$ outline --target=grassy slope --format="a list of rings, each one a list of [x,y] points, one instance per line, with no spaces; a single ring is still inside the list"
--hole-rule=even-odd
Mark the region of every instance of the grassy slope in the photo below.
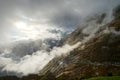
[[[87,80],[120,80],[120,76],[113,76],[111,77],[101,77],[91,78]]]

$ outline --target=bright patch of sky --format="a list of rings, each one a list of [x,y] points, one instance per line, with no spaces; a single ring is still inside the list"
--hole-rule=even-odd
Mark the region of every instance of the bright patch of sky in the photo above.
[[[45,23],[46,22],[40,23],[38,23],[38,22],[31,19],[27,20],[11,20],[11,25],[15,27],[14,28],[11,32],[10,35],[11,33],[11,37],[12,41],[25,40],[29,40],[30,39],[34,40],[41,39],[43,40],[47,38],[53,38],[57,40],[58,39],[60,39],[61,35],[59,32],[55,34],[50,32],[50,31],[54,30],[59,31],[65,31],[61,28],[59,28],[53,25]]]

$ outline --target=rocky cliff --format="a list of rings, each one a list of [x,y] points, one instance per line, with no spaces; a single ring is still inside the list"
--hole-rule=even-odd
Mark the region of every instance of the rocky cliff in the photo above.
[[[120,6],[118,6],[113,12],[114,19],[107,23],[105,23],[106,14],[97,15],[97,16],[93,18],[88,18],[90,19],[86,20],[86,24],[81,27],[77,29],[66,37],[61,43],[62,45],[66,44],[70,44],[71,46],[79,42],[81,42],[81,44],[67,55],[68,56],[61,55],[63,56],[56,57],[49,62],[40,72],[39,75],[33,75],[21,78],[20,77],[19,80],[58,80],[76,80],[85,79],[90,77],[103,76],[120,76],[120,13]],[[8,77],[2,77],[0,79],[7,80],[9,80],[5,78],[10,78]],[[12,77],[11,80],[18,80],[16,77]],[[91,26],[93,27],[90,27]],[[89,30],[91,31],[88,31]]]
[[[49,62],[47,66],[39,73],[43,75],[49,72],[53,73],[58,79],[63,80],[68,80],[72,78],[72,80],[75,79],[80,79],[92,77],[101,76],[105,76],[120,75],[120,24],[119,26],[120,19],[119,15],[120,9],[120,7],[118,7],[114,10],[113,17],[114,15],[114,19],[108,23],[104,24],[103,23],[104,17],[105,19],[105,14],[103,14],[96,19],[96,18],[91,20],[93,21],[88,22],[86,26],[88,26],[94,23],[94,25],[98,26],[98,28],[89,33],[84,33],[85,28],[78,28],[65,39],[63,40],[63,44],[67,43],[68,44],[73,45],[80,41],[82,44],[80,45],[72,51],[70,53],[68,56],[62,56],[55,58]]]

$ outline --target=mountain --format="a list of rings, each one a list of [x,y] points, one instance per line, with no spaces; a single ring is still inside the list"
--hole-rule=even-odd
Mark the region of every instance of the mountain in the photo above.
[[[60,42],[60,46],[64,45],[65,44],[73,45],[79,42],[81,42],[81,44],[76,48],[70,52],[67,56],[63,55],[62,56],[58,56],[54,58],[42,69],[38,75],[33,75],[25,76],[21,78],[17,78],[13,76],[11,80],[79,80],[86,79],[91,77],[104,76],[120,76],[120,6],[119,6],[113,10],[113,14],[114,18],[109,22],[106,22],[107,14],[104,13],[93,16],[88,19],[85,20],[87,21],[73,32],[66,37],[65,39]],[[9,76],[5,77],[1,77],[0,79],[3,80],[10,80]]]
[[[72,51],[70,53],[68,56],[63,56],[57,57],[52,60],[40,71],[40,75],[44,75],[49,72],[50,72],[56,76],[58,80],[73,80],[73,79],[77,80],[85,78],[101,76],[106,76],[119,75],[120,77],[120,24],[119,26],[120,20],[120,13],[119,15],[120,10],[120,6],[119,6],[115,9],[114,10],[114,14],[113,12],[114,19],[108,23],[104,24],[104,25],[102,24],[105,18],[105,14],[103,14],[96,17],[98,18],[93,18],[87,23],[86,27],[92,24],[97,26],[100,25],[98,28],[89,33],[84,33],[85,28],[79,28],[77,29],[69,35],[63,40],[62,44],[68,44],[73,45],[80,41],[83,43],[80,45]],[[93,21],[94,23],[94,24],[92,23]]]

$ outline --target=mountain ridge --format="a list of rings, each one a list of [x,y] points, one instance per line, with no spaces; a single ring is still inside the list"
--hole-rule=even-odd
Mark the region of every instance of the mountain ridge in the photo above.
[[[38,75],[33,75],[33,79],[32,77],[31,79],[32,75],[24,77],[17,79],[13,79],[16,80],[38,80],[79,80],[86,79],[91,77],[104,76],[120,76],[120,33],[120,28],[119,24],[120,18],[119,16],[120,8],[119,6],[114,10],[113,17],[114,15],[114,19],[108,23],[107,23],[103,25],[104,19],[106,15],[104,14],[100,15],[99,18],[97,18],[89,22],[88,23],[85,28],[79,28],[77,29],[66,37],[60,44],[60,45],[69,44],[72,46],[73,45],[79,42],[79,41],[82,42],[78,47],[73,50],[66,56],[62,55],[54,58],[42,69]],[[87,33],[86,32],[87,30],[85,29],[90,29],[92,30]],[[7,80],[3,77],[1,77],[0,79]],[[92,26],[92,28],[89,28],[89,26]],[[98,27],[95,29],[93,28]],[[12,78],[11,80],[13,80]]]

